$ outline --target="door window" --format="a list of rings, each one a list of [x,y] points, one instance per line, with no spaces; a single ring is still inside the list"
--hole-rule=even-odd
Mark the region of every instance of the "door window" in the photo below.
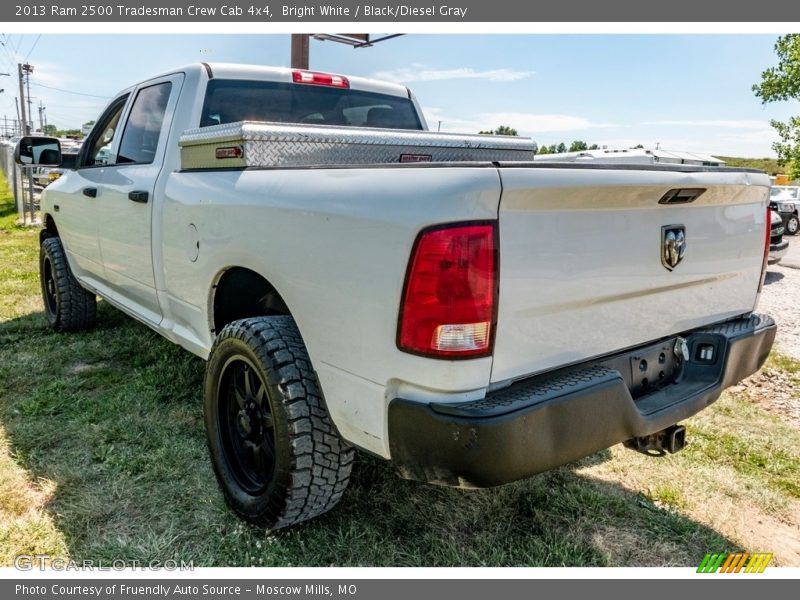
[[[128,117],[122,136],[116,164],[151,164],[154,160],[172,86],[171,82],[165,82],[141,89],[137,94]]]
[[[102,166],[107,164],[109,160],[111,147],[117,131],[121,114],[126,103],[128,96],[126,95],[117,100],[108,108],[92,131],[87,142],[87,151],[84,156],[82,166]]]

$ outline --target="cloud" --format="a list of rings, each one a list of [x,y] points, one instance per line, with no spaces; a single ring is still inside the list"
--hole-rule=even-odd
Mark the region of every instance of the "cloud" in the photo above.
[[[507,82],[516,81],[530,77],[534,73],[530,71],[520,71],[506,68],[478,71],[467,67],[452,69],[434,69],[422,64],[414,64],[409,67],[404,67],[396,69],[375,72],[372,77],[383,80],[406,83],[424,81],[438,81],[458,79],[480,79],[497,82]]]
[[[700,127],[709,127],[738,129],[747,129],[762,130],[769,127],[769,123],[764,121],[754,120],[666,120],[664,121],[653,121],[643,123],[643,125],[660,126],[677,126]]]
[[[631,126],[606,123],[596,123],[585,117],[574,115],[503,112],[491,113],[482,113],[463,118],[452,117],[444,110],[438,107],[422,107],[430,129],[436,131],[441,120],[441,130],[445,132],[474,133],[483,130],[494,129],[500,125],[506,125],[516,128],[522,136],[530,136],[540,144],[567,143],[576,138],[611,148],[627,148],[640,144],[653,148],[658,144],[662,149],[705,153],[730,156],[775,156],[771,146],[778,136],[768,124],[758,121],[721,121],[729,123],[759,123],[759,127],[749,126],[721,128],[715,135],[691,129],[700,122],[692,121],[690,126],[682,125],[668,136],[659,135],[653,130],[642,129],[639,134]],[[568,132],[576,132],[574,137]]]
[[[618,126],[611,124],[595,123],[584,117],[572,115],[505,112],[480,113],[469,119],[462,119],[450,117],[444,114],[442,109],[434,107],[424,107],[423,112],[430,128],[436,130],[440,120],[442,131],[476,133],[477,131],[494,129],[501,125],[506,125],[517,129],[520,135],[534,137],[542,133],[555,132],[581,131],[600,128],[613,128]]]
[[[57,65],[36,60],[33,74],[31,76],[31,84],[40,83],[48,86],[57,87],[62,87],[66,86],[68,81],[63,75],[63,68]]]
[[[490,128],[494,128],[502,124],[508,125],[517,129],[520,133],[533,134],[545,132],[557,132],[576,131],[599,128],[613,128],[618,126],[614,124],[595,123],[584,117],[572,115],[554,114],[516,113],[512,112],[499,112],[495,113],[483,113],[478,115],[479,120]]]
[[[652,137],[651,132],[640,137],[606,137],[600,136],[587,139],[588,142],[611,148],[629,148],[640,143],[649,148],[655,148],[657,143],[661,149],[705,153],[715,155],[749,157],[774,157],[775,153],[770,147],[777,137],[774,130],[762,130],[728,131],[715,136],[701,135],[694,135],[690,132],[681,132],[677,137]],[[546,140],[536,140],[542,143],[553,143]]]

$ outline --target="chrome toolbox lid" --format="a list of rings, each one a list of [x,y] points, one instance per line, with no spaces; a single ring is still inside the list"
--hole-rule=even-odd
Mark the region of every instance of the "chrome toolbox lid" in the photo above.
[[[532,160],[537,150],[536,144],[529,138],[509,136],[456,134],[423,131],[242,121],[187,130],[179,140],[183,169],[316,166],[321,165],[359,165],[422,162],[509,161]]]

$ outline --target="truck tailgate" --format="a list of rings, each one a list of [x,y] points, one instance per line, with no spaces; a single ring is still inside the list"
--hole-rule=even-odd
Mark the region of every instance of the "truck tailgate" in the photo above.
[[[500,164],[503,189],[499,211],[500,249],[500,290],[492,382],[505,382],[602,355],[746,313],[755,308],[765,245],[765,220],[769,181],[763,173],[730,169],[601,165]],[[662,262],[663,236],[678,236],[685,231],[685,254],[676,265],[674,258]]]

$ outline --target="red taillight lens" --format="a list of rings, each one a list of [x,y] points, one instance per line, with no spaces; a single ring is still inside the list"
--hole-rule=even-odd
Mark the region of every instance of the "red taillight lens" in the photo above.
[[[299,83],[341,88],[349,88],[349,80],[344,76],[318,72],[294,70],[292,73],[294,83]]]
[[[493,344],[498,275],[496,223],[476,223],[442,226],[425,230],[419,236],[412,252],[403,295],[398,330],[398,345],[401,350],[426,356],[453,358],[491,355]]]
[[[759,294],[763,286],[766,274],[766,270],[768,265],[769,251],[771,235],[771,209],[768,204],[766,208],[766,222],[765,226],[766,230],[765,235],[764,251],[763,256],[762,267],[760,283],[758,289]]]

